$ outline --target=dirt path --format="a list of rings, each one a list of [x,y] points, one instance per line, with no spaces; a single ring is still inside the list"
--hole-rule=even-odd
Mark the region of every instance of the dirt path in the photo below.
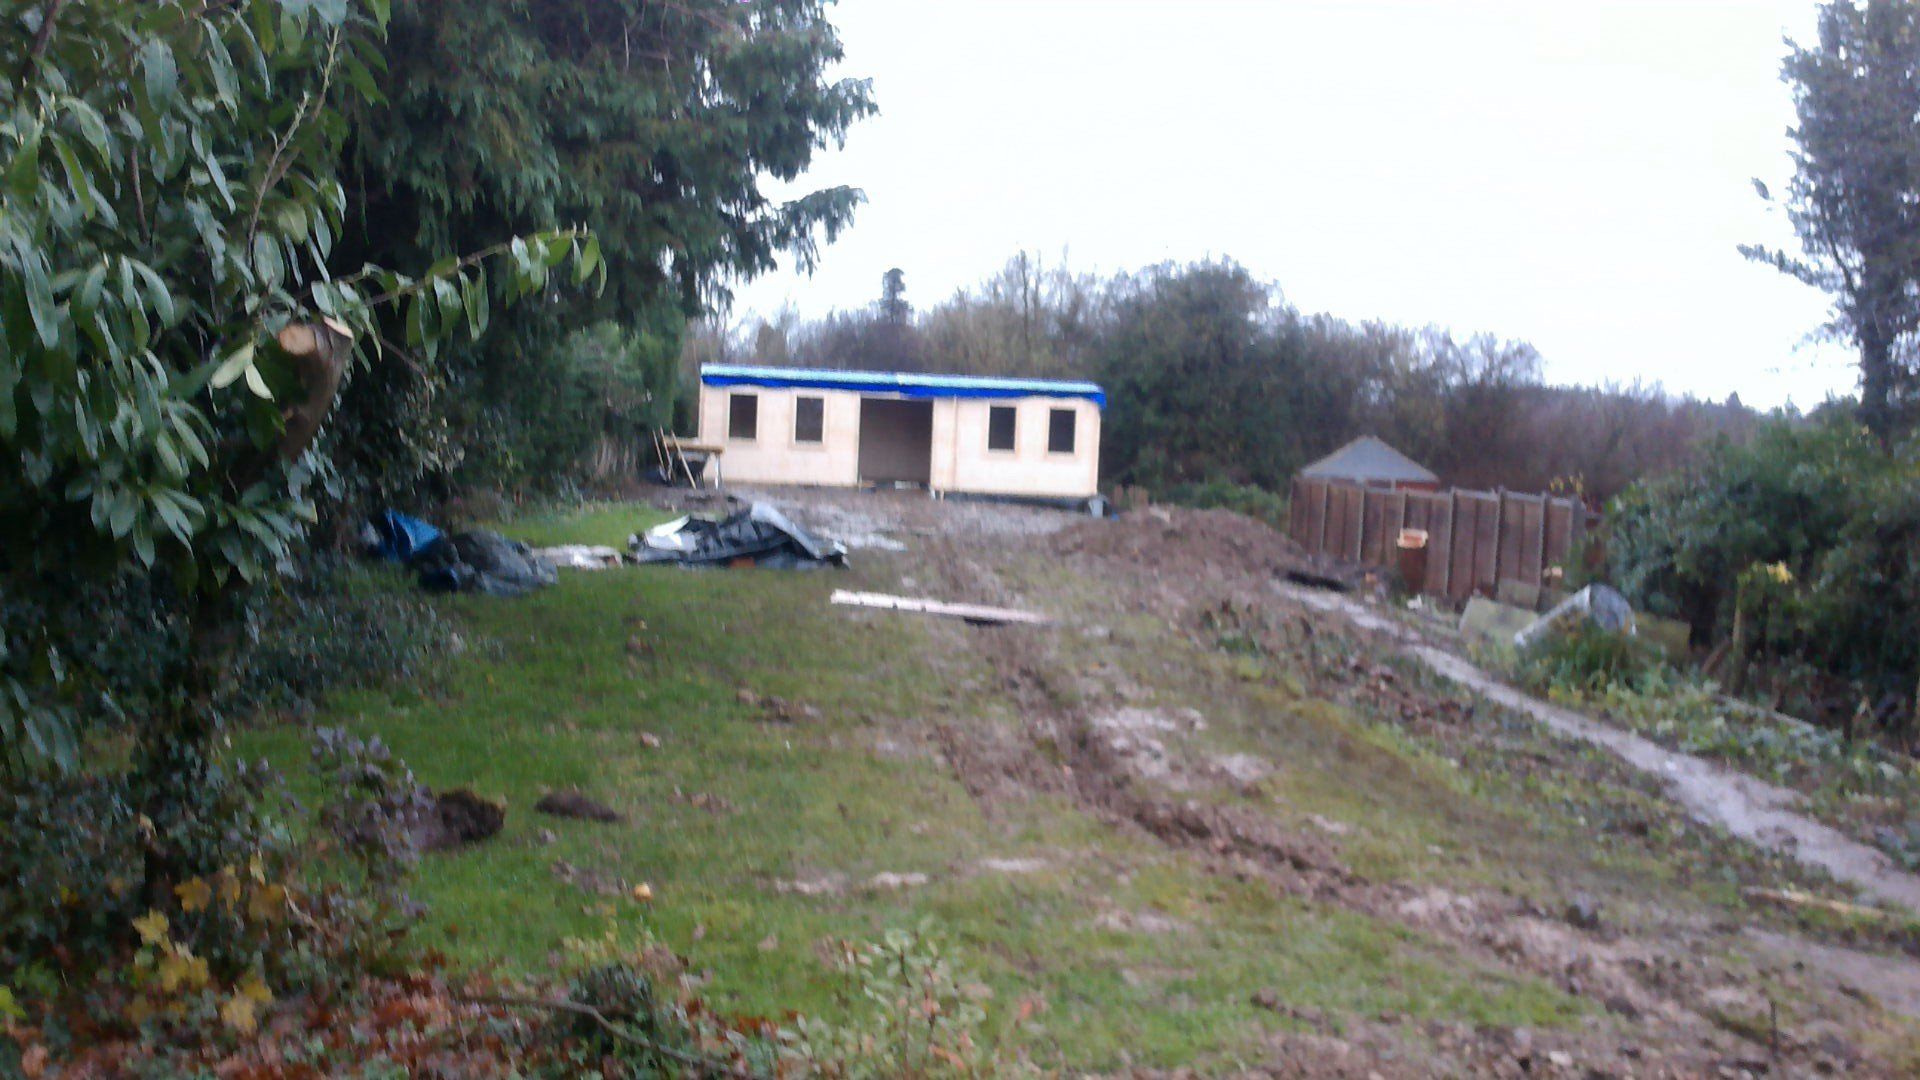
[[[1414,632],[1358,602],[1338,594],[1283,583],[1275,586],[1290,599],[1319,611],[1341,615],[1359,627],[1388,635],[1407,653],[1438,674],[1502,706],[1529,716],[1554,731],[1601,747],[1636,769],[1661,779],[1670,797],[1698,821],[1723,828],[1731,835],[1821,869],[1878,902],[1899,906],[1920,915],[1920,877],[1897,870],[1883,854],[1791,809],[1801,799],[1798,794],[1694,756],[1667,750],[1644,738],[1521,693],[1458,656],[1423,642]]]

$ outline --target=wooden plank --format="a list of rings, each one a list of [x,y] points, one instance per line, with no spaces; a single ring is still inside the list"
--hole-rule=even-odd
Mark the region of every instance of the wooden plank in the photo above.
[[[996,625],[1008,624],[1045,625],[1051,621],[1047,616],[1025,611],[878,593],[837,590],[830,597],[831,604],[874,608],[961,619],[973,624]]]
[[[1547,515],[1549,503],[1543,499],[1537,509],[1536,529],[1537,531],[1535,549],[1536,554],[1534,580],[1542,588],[1546,587]]]
[[[1326,551],[1327,528],[1332,484],[1327,481],[1321,481],[1320,518],[1317,538],[1313,550],[1313,554],[1322,554]]]
[[[1348,561],[1365,564],[1366,519],[1367,515],[1368,491],[1363,488],[1355,488],[1355,493],[1358,497],[1358,511],[1354,514],[1355,526],[1350,543],[1351,553]]]
[[[1504,489],[1498,489],[1496,493],[1495,515],[1493,524],[1494,546],[1491,586],[1494,594],[1498,594],[1503,568],[1504,533],[1507,525],[1507,495]]]

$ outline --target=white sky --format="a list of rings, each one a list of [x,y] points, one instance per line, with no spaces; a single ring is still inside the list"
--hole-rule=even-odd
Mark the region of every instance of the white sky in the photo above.
[[[1542,351],[1551,381],[1643,380],[1715,399],[1737,390],[1750,405],[1812,404],[1854,385],[1844,348],[1805,343],[1827,307],[1820,295],[1738,255],[1739,242],[1791,242],[1785,221],[1752,192],[1752,176],[1784,190],[1792,102],[1778,78],[1784,35],[1811,35],[1812,0],[900,0],[842,0],[832,12],[846,45],[845,75],[872,77],[881,114],[856,126],[844,150],[827,154],[799,185],[855,184],[870,200],[811,278],[785,271],[740,287],[734,318],[791,305],[808,317],[872,302],[888,266],[906,270],[910,299],[921,309],[985,278],[1022,247],[1101,275],[1163,261],[1231,255],[1306,310],[1528,339]]]

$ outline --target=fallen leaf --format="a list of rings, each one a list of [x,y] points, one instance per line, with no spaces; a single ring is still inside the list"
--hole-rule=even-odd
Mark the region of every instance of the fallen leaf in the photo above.
[[[778,948],[779,943],[777,938],[774,934],[769,934],[757,944],[760,952],[771,952]]]
[[[143,942],[149,945],[157,945],[167,939],[170,927],[169,921],[165,915],[157,911],[149,911],[147,915],[134,919],[132,923]]]
[[[287,901],[287,894],[284,886],[277,884],[256,885],[248,900],[248,914],[252,919],[263,922],[274,918],[284,911]]]
[[[196,877],[188,881],[175,886],[174,893],[179,898],[183,911],[192,912],[206,908],[212,900],[212,887],[202,878]]]
[[[252,1035],[257,1028],[256,1001],[242,994],[235,994],[224,1001],[219,1010],[222,1021],[231,1029],[240,1035]]]

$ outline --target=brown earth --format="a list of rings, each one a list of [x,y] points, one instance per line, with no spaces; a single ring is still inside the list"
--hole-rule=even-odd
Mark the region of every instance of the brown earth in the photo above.
[[[975,504],[958,519],[924,498],[807,493],[784,497],[787,510],[810,522],[824,505],[851,505],[867,532],[904,540],[903,576],[930,597],[1043,610],[1061,619],[1053,628],[941,626],[941,645],[986,658],[1020,719],[1013,727],[947,722],[937,733],[938,748],[969,793],[987,810],[1036,795],[1068,795],[1100,819],[1196,857],[1208,871],[1391,922],[1444,941],[1491,967],[1542,978],[1595,1005],[1611,1021],[1556,1031],[1509,1030],[1381,1016],[1302,1024],[1277,990],[1262,1007],[1293,1023],[1276,1023],[1261,1074],[1297,1076],[1593,1076],[1902,1075],[1908,1027],[1835,971],[1873,971],[1906,987],[1920,967],[1900,952],[1903,939],[1794,921],[1788,914],[1711,904],[1685,887],[1650,896],[1640,881],[1616,881],[1594,857],[1602,847],[1671,866],[1678,886],[1728,879],[1835,892],[1831,884],[1767,853],[1694,826],[1662,795],[1657,782],[1402,662],[1343,622],[1290,601],[1271,585],[1294,570],[1325,572],[1272,529],[1230,512],[1157,508],[1105,522],[1013,509],[1018,526],[971,527],[986,517]],[[1290,763],[1211,753],[1200,742],[1209,695],[1241,691],[1201,680],[1128,624],[1152,622],[1181,637],[1257,657],[1259,677],[1311,700],[1330,702],[1392,730],[1472,776],[1505,784],[1578,788],[1569,805],[1539,808],[1542,815],[1577,815],[1594,852],[1526,837],[1508,846],[1489,815],[1462,814],[1463,846],[1484,863],[1535,858],[1552,865],[1519,865],[1523,883],[1490,885],[1484,872],[1445,882],[1368,876],[1347,857],[1350,826],[1252,800],[1265,773]],[[1186,688],[1196,709],[1153,711],[1148,682]],[[1756,949],[1746,930],[1765,925],[1767,948]]]

